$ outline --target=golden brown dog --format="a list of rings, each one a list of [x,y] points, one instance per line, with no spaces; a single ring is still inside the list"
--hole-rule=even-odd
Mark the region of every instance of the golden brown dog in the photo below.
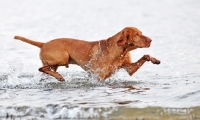
[[[136,62],[134,63],[131,62],[131,57],[129,51],[133,50],[137,48],[145,48],[150,47],[151,39],[143,35],[141,31],[136,28],[132,27],[127,27],[113,36],[105,40],[102,40],[91,42],[69,38],[61,38],[49,41],[50,42],[45,43],[33,41],[23,37],[17,36],[13,38],[23,41],[41,48],[40,54],[40,58],[43,64],[43,67],[39,68],[39,71],[50,75],[54,77],[60,81],[64,81],[64,79],[57,71],[58,66],[64,66],[68,67],[69,64],[76,64],[83,68],[84,70],[88,71],[97,77],[98,80],[104,80],[113,74],[115,70],[123,68],[131,75],[137,71],[146,61],[150,61],[154,64],[160,64],[160,61],[148,55],[145,55]]]

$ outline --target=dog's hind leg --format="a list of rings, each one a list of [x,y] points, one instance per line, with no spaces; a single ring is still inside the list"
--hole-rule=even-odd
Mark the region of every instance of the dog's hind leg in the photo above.
[[[59,73],[55,72],[56,71],[58,66],[50,66],[46,65],[44,66],[40,68],[39,67],[39,71],[50,75],[54,77],[58,80],[61,81],[66,81],[64,79]],[[52,67],[54,71],[52,71],[51,69]]]

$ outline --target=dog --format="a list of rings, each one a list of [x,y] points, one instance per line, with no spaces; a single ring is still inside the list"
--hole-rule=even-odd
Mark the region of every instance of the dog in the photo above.
[[[39,70],[39,71],[50,75],[54,77],[60,81],[65,81],[63,77],[57,72],[56,72],[59,66],[65,66],[68,68],[70,64],[77,64],[86,71],[93,74],[97,79],[98,81],[103,80],[109,77],[118,69],[124,68],[129,74],[131,77],[146,61],[150,61],[154,64],[160,64],[159,60],[149,55],[145,55],[136,62],[132,64],[131,58],[130,51],[139,48],[149,48],[152,40],[148,37],[144,36],[141,31],[134,27],[125,27],[125,28],[113,36],[103,40],[89,42],[87,41],[70,38],[61,38],[55,39],[45,43],[35,41],[19,36],[15,36],[14,38],[33,45],[38,47],[41,49],[40,54],[40,58],[42,62],[43,66]]]

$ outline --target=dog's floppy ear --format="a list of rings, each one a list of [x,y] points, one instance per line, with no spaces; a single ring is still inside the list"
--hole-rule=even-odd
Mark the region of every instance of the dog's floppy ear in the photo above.
[[[125,44],[129,37],[129,31],[126,29],[124,29],[121,33],[121,35],[118,41],[117,40],[117,45],[120,46],[126,45]]]

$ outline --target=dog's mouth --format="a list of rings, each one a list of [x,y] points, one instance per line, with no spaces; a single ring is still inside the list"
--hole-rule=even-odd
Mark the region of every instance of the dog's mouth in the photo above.
[[[130,43],[128,44],[129,48],[133,49],[138,48],[137,45],[133,44],[134,43]]]
[[[139,48],[149,48],[151,44],[149,43],[145,43],[144,45]]]
[[[146,45],[145,48],[149,48],[150,47],[150,43]]]
[[[151,43],[151,40],[148,41],[147,40],[145,44],[146,48],[150,47]]]
[[[143,46],[141,43],[141,46],[138,46],[133,43],[127,43],[128,46],[132,48],[134,47],[139,48],[149,48],[151,44],[151,42],[145,42],[147,43],[143,43]]]
[[[128,45],[132,47],[135,46],[133,43],[128,43]]]
[[[145,44],[147,45],[145,45],[147,48],[150,47],[151,43],[152,40],[150,38],[146,37]]]

